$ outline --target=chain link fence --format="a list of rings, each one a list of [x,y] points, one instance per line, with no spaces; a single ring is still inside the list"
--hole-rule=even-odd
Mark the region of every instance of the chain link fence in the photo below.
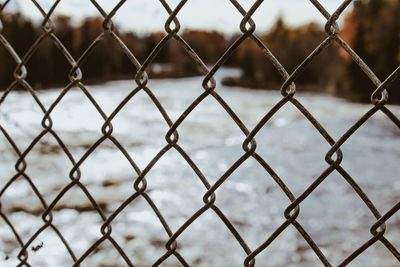
[[[325,29],[326,37],[298,67],[291,74],[286,70],[263,42],[255,34],[256,23],[251,18],[264,1],[258,0],[246,11],[237,0],[229,1],[243,15],[239,28],[241,33],[220,58],[212,67],[208,67],[196,53],[179,34],[181,26],[177,16],[185,5],[190,5],[190,1],[181,0],[174,9],[164,0],[159,1],[169,15],[165,23],[165,36],[141,64],[120,38],[113,24],[112,19],[124,5],[126,1],[119,1],[108,14],[96,0],[90,0],[103,18],[103,31],[90,45],[79,58],[74,58],[54,33],[55,27],[51,20],[53,14],[61,1],[57,0],[46,13],[38,1],[31,0],[43,17],[41,25],[42,33],[26,53],[22,55],[16,53],[13,47],[2,34],[3,29],[0,23],[0,43],[13,58],[17,66],[14,71],[14,80],[1,94],[0,105],[4,103],[8,95],[19,87],[25,89],[33,98],[42,111],[41,132],[32,138],[28,147],[23,151],[6,128],[0,125],[1,132],[17,156],[15,164],[15,175],[0,187],[0,215],[3,221],[1,228],[11,230],[19,247],[18,266],[30,266],[30,254],[42,248],[43,244],[34,245],[40,234],[45,231],[51,229],[62,243],[73,262],[73,266],[81,266],[93,253],[102,253],[99,248],[103,242],[109,242],[116,249],[126,265],[132,266],[139,264],[113,236],[112,224],[124,210],[140,198],[146,201],[158,219],[169,238],[164,245],[165,253],[152,264],[157,267],[167,263],[169,258],[174,258],[183,266],[189,266],[189,262],[180,252],[179,238],[207,211],[212,211],[218,216],[247,256],[243,258],[244,266],[263,266],[264,262],[257,262],[257,256],[269,248],[280,235],[286,231],[288,227],[293,226],[319,259],[321,265],[332,266],[325,251],[321,249],[297,218],[301,213],[301,204],[334,172],[338,173],[359,197],[377,220],[370,227],[371,238],[360,246],[352,248],[352,253],[341,260],[340,266],[346,266],[376,243],[381,243],[394,258],[400,262],[400,252],[385,236],[386,222],[400,210],[400,202],[383,212],[379,211],[358,183],[341,165],[343,154],[341,147],[376,113],[382,113],[399,128],[400,120],[386,105],[389,93],[385,89],[400,76],[400,67],[393,71],[384,81],[380,81],[374,73],[367,65],[339,35],[340,30],[337,21],[343,12],[353,1],[343,1],[334,13],[330,14],[318,0],[309,0],[326,19]],[[296,99],[296,80],[319,53],[334,43],[342,47],[352,58],[375,85],[376,89],[371,95],[371,105],[369,110],[361,117],[336,141],[303,104]],[[255,137],[277,112],[286,105],[293,105],[315,128],[330,147],[325,156],[328,167],[297,197],[258,152]],[[258,162],[271,177],[291,203],[283,212],[284,221],[255,248],[251,248],[242,236],[235,225],[216,204],[217,191],[231,176],[234,172],[250,158]],[[281,98],[262,118],[253,128],[248,128],[219,93],[214,75],[245,40],[252,40],[265,55],[266,59],[278,70],[284,81],[281,87]],[[181,125],[205,98],[214,98],[240,129],[243,134],[242,146],[243,154],[216,181],[212,183],[180,144],[178,132]],[[167,152],[173,150],[177,151],[188,164],[206,189],[206,193],[201,197],[204,204],[174,231],[148,192],[146,176]],[[177,45],[181,46],[203,71],[204,77],[202,84],[204,90],[176,120],[172,119],[148,84],[147,69],[170,39],[175,39]],[[91,94],[82,80],[81,65],[106,36],[111,37],[138,71],[135,75],[136,88],[129,93],[108,116],[104,110]],[[170,129],[165,133],[166,144],[144,168],[140,168],[127,150],[113,134],[113,120],[138,92],[144,92],[150,97]],[[81,167],[99,146],[106,141],[111,141],[126,158],[137,175],[133,183],[132,194],[110,214],[106,213],[101,204],[97,203],[81,179]],[[74,157],[60,136],[53,128],[52,113],[66,94],[74,87],[78,87],[92,104],[103,119],[101,130],[102,136],[78,158]],[[77,255],[63,232],[55,225],[53,213],[60,199],[67,194],[72,187],[79,187],[102,220],[100,230],[102,236],[82,253]],[[25,66],[44,40],[50,40],[59,50],[70,64],[69,83],[47,109],[41,101],[36,92],[26,80],[29,70]],[[62,152],[67,156],[72,166],[69,173],[70,182],[50,201],[46,200],[27,171],[26,158],[45,135],[53,136]],[[19,232],[10,219],[5,206],[1,204],[2,197],[20,179],[25,179],[40,201],[44,211],[37,215],[42,221],[42,225],[28,238],[22,237],[23,233]],[[1,5],[0,13],[13,1],[8,0]]]

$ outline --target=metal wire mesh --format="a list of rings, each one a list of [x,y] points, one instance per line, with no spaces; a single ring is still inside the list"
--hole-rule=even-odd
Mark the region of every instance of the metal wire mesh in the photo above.
[[[165,253],[152,266],[160,266],[170,257],[174,257],[184,266],[190,266],[179,251],[178,239],[188,228],[194,222],[208,210],[212,210],[220,219],[231,233],[247,255],[244,261],[244,266],[255,266],[258,254],[268,248],[290,225],[294,226],[320,260],[323,265],[332,266],[325,254],[318,246],[311,236],[298,221],[301,203],[333,172],[339,173],[343,178],[343,182],[349,184],[377,220],[370,226],[371,238],[341,261],[340,266],[345,266],[377,242],[381,242],[395,258],[400,261],[400,253],[392,243],[385,237],[386,223],[400,208],[400,201],[382,215],[373,203],[353,178],[341,165],[343,154],[340,148],[351,136],[377,112],[381,112],[400,129],[400,121],[385,105],[388,99],[387,87],[400,76],[400,67],[394,70],[382,83],[367,65],[339,35],[340,30],[337,21],[344,10],[351,4],[351,0],[344,1],[331,15],[318,0],[309,0],[326,19],[326,37],[292,73],[288,73],[268,48],[255,34],[256,23],[251,18],[263,1],[257,0],[247,12],[236,0],[229,1],[243,16],[240,25],[241,34],[210,69],[179,34],[181,26],[177,17],[183,6],[189,4],[187,0],[181,0],[173,10],[165,0],[159,0],[169,15],[165,25],[165,36],[141,64],[119,37],[111,20],[127,1],[119,1],[112,11],[107,14],[96,0],[90,0],[103,18],[103,31],[90,45],[78,59],[74,58],[54,33],[55,27],[50,19],[61,0],[56,0],[47,13],[36,0],[31,0],[43,17],[41,25],[42,33],[26,53],[22,55],[17,54],[6,38],[2,34],[2,27],[0,23],[0,43],[13,58],[17,66],[14,71],[14,80],[1,95],[0,106],[11,92],[20,86],[30,93],[44,114],[41,123],[43,129],[23,152],[5,128],[0,127],[2,133],[19,158],[15,163],[15,175],[1,188],[0,199],[13,183],[19,179],[26,180],[42,204],[44,211],[41,215],[42,225],[25,243],[21,240],[20,234],[8,218],[8,214],[3,211],[0,201],[0,215],[12,231],[20,247],[18,266],[29,266],[29,249],[40,234],[47,229],[52,229],[63,243],[74,263],[73,266],[80,266],[103,242],[108,241],[114,246],[127,265],[133,266],[136,259],[129,258],[124,249],[112,236],[112,224],[124,209],[139,198],[146,200],[158,218],[169,238],[165,245]],[[346,51],[375,85],[376,89],[371,96],[371,108],[338,139],[334,140],[313,115],[296,98],[296,80],[313,59],[332,43],[336,43]],[[257,153],[255,136],[277,111],[286,105],[294,105],[315,128],[331,147],[324,157],[329,166],[297,197],[261,156]],[[252,157],[265,169],[291,202],[284,212],[285,221],[261,244],[256,249],[251,249],[225,214],[215,203],[217,195],[216,191],[231,175],[239,166]],[[267,60],[278,70],[284,81],[281,87],[282,99],[262,117],[253,129],[249,130],[218,92],[213,76],[243,42],[248,39],[252,40],[265,55]],[[215,183],[211,183],[179,143],[179,127],[204,99],[213,97],[243,132],[243,154]],[[170,150],[175,150],[182,156],[197,175],[207,191],[202,198],[204,205],[181,225],[177,231],[172,231],[168,223],[148,193],[146,176],[163,156]],[[205,75],[202,85],[204,90],[180,116],[176,121],[172,120],[160,102],[147,85],[148,77],[146,72],[156,56],[170,39],[175,39],[202,70]],[[82,81],[81,65],[106,36],[113,38],[123,52],[138,70],[135,76],[136,88],[127,95],[108,117],[90,93]],[[120,111],[140,91],[145,92],[154,103],[169,127],[165,137],[167,143],[148,164],[145,168],[140,169],[125,148],[113,134],[113,120]],[[82,182],[80,167],[105,140],[111,141],[124,155],[138,176],[134,183],[132,194],[108,217]],[[79,87],[104,120],[101,130],[102,136],[79,158],[75,158],[57,133],[53,129],[52,112],[72,87]],[[53,222],[52,211],[63,196],[74,186],[78,186],[86,196],[95,210],[102,217],[101,237],[81,255],[76,255],[67,240]],[[73,166],[69,174],[70,181],[51,202],[47,202],[27,172],[26,157],[44,136],[49,134],[53,136]],[[69,82],[49,108],[45,108],[36,93],[26,79],[29,70],[25,66],[39,46],[46,40],[51,40],[58,48],[70,65]],[[0,13],[9,4],[9,0],[0,7]],[[39,245],[35,250],[41,249]]]

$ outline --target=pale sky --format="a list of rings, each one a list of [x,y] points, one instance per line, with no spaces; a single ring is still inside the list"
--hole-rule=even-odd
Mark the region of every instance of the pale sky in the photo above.
[[[234,33],[239,31],[239,27],[242,16],[234,7],[229,0],[188,0],[177,16],[183,28],[194,29],[216,30],[227,33]],[[292,26],[298,25],[313,21],[323,24],[327,21],[312,4],[309,0],[265,0],[253,16],[257,26],[257,31],[264,31],[271,27],[279,15],[283,16],[286,23]],[[121,8],[113,20],[116,25],[121,29],[126,30],[131,30],[141,33],[163,30],[168,14],[158,0],[128,0]],[[55,14],[64,14],[72,17],[77,24],[84,17],[89,16],[91,17],[101,15],[89,0],[62,0],[56,9]],[[38,20],[42,17],[30,0],[11,0],[10,4],[5,11],[19,10],[26,15]],[[319,0],[331,14],[343,1],[343,0]],[[118,0],[96,0],[108,13],[120,1]],[[45,10],[48,10],[56,0],[37,0]],[[238,0],[247,11],[254,2],[254,0]],[[181,1],[177,0],[167,0],[172,9]],[[352,9],[350,4],[346,11]],[[6,0],[0,0],[1,4]]]

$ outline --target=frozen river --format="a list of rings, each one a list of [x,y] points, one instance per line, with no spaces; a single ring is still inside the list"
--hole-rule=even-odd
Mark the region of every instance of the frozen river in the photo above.
[[[311,236],[332,265],[336,265],[372,237],[369,230],[376,220],[367,207],[339,173],[333,172],[302,204],[298,221]],[[288,103],[256,134],[257,152],[274,170],[297,197],[329,166],[324,159],[330,147],[318,132],[292,104]],[[400,200],[399,160],[400,156],[400,130],[382,113],[378,112],[342,146],[343,158],[341,165],[365,191],[382,215]],[[264,242],[285,220],[283,213],[290,202],[268,173],[253,159],[249,157],[216,192],[216,204],[232,222],[252,251]],[[209,96],[198,105],[179,127],[179,143],[211,184],[215,183],[244,152],[242,146],[245,137],[239,128],[213,97]],[[173,232],[204,205],[202,198],[207,190],[195,173],[176,150],[171,149],[160,159],[146,176],[149,195],[161,212]],[[114,136],[124,147],[142,171],[156,154],[167,145],[165,137],[169,127],[147,94],[141,91],[125,106],[112,122]],[[108,216],[134,192],[133,183],[137,175],[123,155],[110,141],[106,140],[81,165],[81,181]],[[214,212],[209,209],[177,238],[178,250],[191,266],[242,266],[246,254],[230,232]],[[165,244],[169,237],[145,199],[137,198],[112,223],[112,235],[136,266],[149,266],[166,252]],[[53,129],[62,139],[76,161],[102,136],[101,129],[104,121],[85,95],[79,89],[71,89],[52,112]],[[103,221],[80,189],[74,186],[59,200],[53,213],[53,223],[61,232],[78,258],[101,236],[100,228]],[[68,183],[72,164],[51,135],[47,133],[26,157],[27,173],[49,204]],[[15,141],[21,151],[26,150],[33,138],[43,130],[41,123],[43,114],[31,96],[24,92],[12,92],[0,107],[1,124]],[[335,140],[345,133],[372,105],[350,103],[330,96],[298,92],[295,96],[317,119]],[[25,243],[44,224],[41,219],[42,205],[25,179],[19,178],[1,195],[1,207]],[[221,86],[220,79],[227,74],[233,74],[234,70],[224,69],[217,73],[217,91],[231,107],[249,130],[282,98],[279,92],[246,90]],[[322,266],[312,250],[293,226],[289,226],[271,245],[256,257],[256,266]],[[202,91],[201,78],[186,78],[177,80],[150,80],[148,86],[159,100],[172,120],[176,120]],[[47,228],[30,244],[28,262],[33,266],[71,266],[73,262],[66,249],[51,228]],[[134,81],[115,81],[102,85],[90,86],[87,88],[108,116],[118,104],[135,86]],[[15,266],[20,248],[10,228],[0,218],[0,266]],[[384,246],[378,242],[353,261],[352,266],[398,266],[398,262]],[[126,266],[110,242],[105,241],[81,266]],[[17,159],[6,139],[0,135],[0,190],[16,173],[14,165]],[[396,213],[387,223],[386,237],[400,250],[400,214]],[[40,99],[47,109],[60,93],[61,88],[38,93]],[[162,266],[181,266],[172,255]],[[390,106],[391,111],[399,117],[400,107]],[[39,244],[40,250],[31,250]]]

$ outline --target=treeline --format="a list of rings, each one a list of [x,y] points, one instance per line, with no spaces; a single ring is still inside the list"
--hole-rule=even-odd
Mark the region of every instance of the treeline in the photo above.
[[[340,35],[370,67],[382,81],[400,64],[400,0],[355,0],[353,8],[346,16]],[[296,81],[299,91],[310,90],[335,94],[356,101],[369,102],[375,86],[341,47],[333,43],[316,57]],[[312,23],[298,27],[288,27],[281,17],[267,33],[258,35],[290,74],[327,36],[321,25]],[[276,69],[267,59],[259,47],[251,40],[246,40],[225,64],[242,69],[242,77],[228,77],[223,80],[223,84],[255,88],[278,89],[284,81]],[[136,72],[135,68],[113,39],[108,35],[81,66],[84,82],[101,82],[113,79],[132,78]],[[51,40],[46,40],[39,47],[27,64],[29,82],[36,88],[43,88],[68,83],[68,74],[71,68],[64,56]],[[54,19],[56,35],[76,60],[77,60],[98,35],[103,32],[102,24],[103,20],[99,18],[89,18],[84,20],[80,26],[73,26],[69,17],[59,16]],[[184,77],[200,74],[198,67],[182,48],[172,38],[158,55],[148,70],[150,77]],[[221,33],[215,32],[186,30],[180,34],[206,64],[214,64],[238,36],[228,37]],[[20,14],[4,14],[2,18],[4,35],[19,55],[24,55],[29,48],[43,31]],[[163,37],[165,33],[155,33],[139,36],[131,32],[125,33],[117,32],[118,36],[142,63]],[[0,87],[5,88],[12,82],[15,63],[4,47],[0,46]],[[400,103],[400,78],[389,89],[389,103]]]
[[[260,40],[264,43],[288,72],[291,73],[327,36],[321,26],[315,23],[310,23],[300,27],[293,28],[286,26],[282,18],[279,18],[268,33],[259,36]],[[228,85],[237,85],[256,88],[279,88],[283,81],[282,77],[278,71],[267,58],[261,49],[260,49],[253,40],[249,40],[239,47],[235,61],[243,71],[242,77],[236,78],[225,78],[224,83]],[[338,47],[333,45],[329,47],[317,57],[312,62],[296,81],[299,86],[308,90],[326,90],[327,86],[331,84],[335,81],[335,72],[343,62],[343,58],[338,55]]]
[[[342,36],[368,65],[381,81],[387,78],[400,64],[400,0],[370,0],[368,1],[356,0],[352,11],[346,18]],[[343,54],[346,61],[346,67],[345,71],[336,84],[338,94],[342,96],[350,96],[353,100],[365,102],[370,101],[371,92],[376,88],[373,84],[354,62],[350,58],[347,54]],[[400,79],[398,79],[388,88],[389,98],[389,103],[400,103]]]
[[[382,81],[400,65],[400,0],[355,0],[353,9],[347,14],[340,35],[367,64],[378,77]],[[334,43],[315,58],[305,71],[296,81],[299,91],[306,90],[315,90],[334,94],[354,101],[365,102],[370,102],[371,95],[376,87],[360,68],[343,49]],[[260,36],[262,40],[290,74],[327,36],[321,26],[313,23],[295,28],[286,26],[284,22],[280,17],[268,33]],[[269,64],[262,52],[254,43],[249,41],[239,49],[236,61],[243,71],[242,77],[225,79],[225,84],[259,88],[279,88],[282,83],[282,78],[273,66]],[[388,90],[389,96],[389,103],[400,103],[400,79],[397,79]]]
[[[111,36],[106,36],[81,66],[84,82],[96,83],[114,79],[133,77],[137,70]],[[37,49],[26,65],[28,72],[27,80],[37,89],[60,85],[68,83],[68,76],[71,66],[60,50],[50,38],[46,38]],[[71,19],[65,16],[59,16],[54,19],[55,29],[54,33],[73,57],[77,60],[91,44],[103,31],[101,18],[86,18],[79,27],[72,26]],[[200,74],[200,69],[181,47],[172,38],[157,56],[149,71],[151,77],[183,77]],[[20,56],[24,55],[36,40],[44,32],[41,28],[35,25],[27,18],[18,14],[3,14],[3,34]],[[203,60],[207,64],[217,61],[228,45],[224,35],[216,32],[198,31],[185,31],[181,35]],[[160,40],[164,37],[164,33],[154,33],[143,36],[139,36],[132,32],[124,33],[117,33],[118,35],[139,61],[143,62]],[[16,67],[16,63],[4,48],[0,46],[0,85],[4,90],[13,80],[13,72]]]

